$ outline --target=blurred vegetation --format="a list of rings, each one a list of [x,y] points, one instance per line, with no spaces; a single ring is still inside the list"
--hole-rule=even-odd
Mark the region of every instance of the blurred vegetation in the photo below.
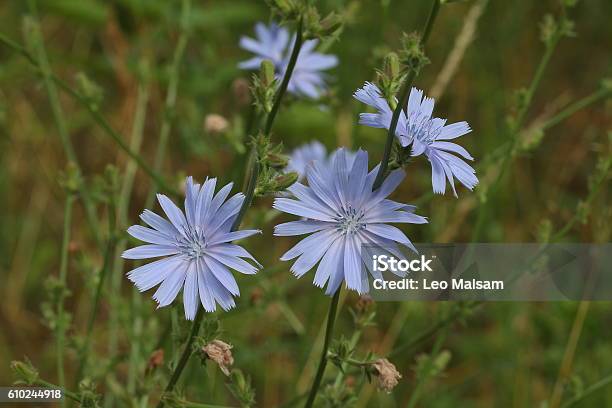
[[[265,2],[244,0],[194,1],[188,14],[182,16],[180,0],[48,0],[33,2],[10,0],[0,3],[0,33],[38,57],[46,52],[52,72],[84,97],[91,112],[59,87],[55,103],[43,67],[39,72],[24,56],[0,43],[0,193],[2,197],[0,240],[0,386],[14,382],[9,362],[28,356],[44,379],[57,383],[55,336],[49,322],[58,319],[52,312],[53,278],[60,274],[66,197],[75,194],[65,268],[69,293],[63,293],[70,317],[66,340],[66,383],[71,390],[81,369],[95,384],[80,387],[114,395],[105,406],[140,406],[137,396],[148,393],[155,403],[168,374],[167,365],[190,327],[182,318],[182,304],[156,311],[149,294],[139,295],[123,275],[124,267],[103,243],[111,235],[125,245],[125,227],[135,223],[155,186],[148,174],[137,168],[93,117],[99,113],[153,167],[160,135],[166,132],[170,143],[159,170],[172,189],[179,190],[186,174],[200,180],[209,175],[241,185],[245,165],[244,132],[250,113],[242,80],[251,77],[236,66],[249,55],[238,47],[239,36],[252,35],[254,23],[271,19]],[[559,40],[529,108],[515,149],[501,157],[494,154],[508,141],[508,119],[516,112],[518,90],[528,88],[546,47],[539,39],[544,15],[562,13],[558,1],[479,1],[453,2],[442,7],[425,51],[432,62],[422,70],[414,85],[438,92],[436,111],[451,121],[467,120],[474,130],[461,141],[475,158],[482,184],[473,194],[461,189],[458,200],[449,195],[431,197],[430,167],[420,157],[407,168],[408,176],[395,196],[403,202],[416,202],[431,224],[405,229],[415,242],[532,242],[554,238],[569,242],[609,242],[611,229],[610,164],[612,149],[610,85],[611,71],[612,3],[606,0],[585,0],[567,10],[577,35]],[[344,388],[325,388],[321,402],[343,406],[348,394],[356,406],[406,406],[418,388],[420,407],[548,406],[555,384],[560,387],[562,406],[577,397],[576,407],[612,407],[612,386],[602,387],[585,398],[578,397],[593,384],[612,375],[612,306],[604,302],[581,307],[578,303],[460,305],[451,303],[380,303],[369,307],[376,312],[374,324],[359,328],[356,350],[363,357],[370,351],[389,358],[404,376],[392,394],[377,392],[373,384],[362,384],[359,372],[350,370],[341,378]],[[328,298],[311,285],[312,273],[297,281],[277,258],[295,241],[271,237],[271,198],[258,199],[243,224],[263,229],[264,235],[244,242],[266,268],[256,276],[237,276],[242,294],[234,311],[219,314],[221,339],[233,345],[235,366],[251,378],[258,406],[298,405],[292,398],[308,390],[318,356]],[[290,100],[282,108],[273,134],[288,149],[317,138],[331,149],[339,145],[367,148],[372,162],[382,157],[385,131],[357,126],[357,114],[364,109],[351,95],[365,80],[372,80],[386,52],[399,48],[401,33],[421,29],[430,7],[430,1],[359,0],[323,0],[316,2],[322,12],[343,11],[348,23],[338,39],[321,45],[339,57],[340,65],[332,71],[331,94],[320,102]],[[237,406],[218,367],[192,360],[181,383],[189,400]],[[439,75],[471,15],[475,32],[446,87],[441,89]],[[101,304],[92,328],[90,359],[82,359],[92,302],[105,261],[113,263],[113,273],[101,285]],[[349,310],[358,308],[359,298],[351,292],[344,299],[335,334],[351,339],[356,324]],[[69,137],[81,168],[72,190],[68,182],[71,170],[62,142],[62,132]],[[228,119],[228,128],[220,133],[205,129],[205,116],[216,113]],[[565,108],[599,91],[597,100],[556,121]],[[80,186],[86,185],[98,231],[90,228]],[[119,186],[135,171],[132,196],[122,197]],[[151,367],[150,355],[160,347],[165,349],[165,364]],[[65,120],[65,132],[58,123],[58,105]],[[330,365],[327,370],[332,382],[338,371]],[[575,350],[567,344],[577,335]],[[167,90],[176,89],[175,102]]]

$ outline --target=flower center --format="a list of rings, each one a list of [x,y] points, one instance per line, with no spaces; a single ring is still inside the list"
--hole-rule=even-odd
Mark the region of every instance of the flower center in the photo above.
[[[190,258],[198,258],[204,255],[205,251],[207,247],[206,237],[199,228],[194,228],[190,226],[185,226],[183,229],[184,236],[182,235],[177,238],[182,255],[183,254]]]
[[[358,231],[366,227],[366,223],[362,221],[365,215],[362,210],[358,210],[354,208],[348,203],[347,203],[346,207],[344,207],[338,212],[334,218],[336,222],[336,227],[338,231],[342,234],[356,233]]]
[[[419,112],[414,112],[409,116],[407,128],[409,138],[415,138],[421,142],[427,144],[432,144],[440,134],[442,129],[442,125],[436,125],[435,121]]]

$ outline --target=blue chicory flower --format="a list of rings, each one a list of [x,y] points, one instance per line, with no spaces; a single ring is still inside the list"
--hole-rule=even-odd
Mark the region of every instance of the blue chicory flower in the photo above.
[[[349,164],[346,150],[342,148],[337,151],[330,166],[318,161],[311,162],[306,175],[308,186],[297,182],[288,189],[294,198],[276,198],[273,207],[278,210],[305,218],[298,220],[276,225],[274,235],[279,236],[290,236],[310,234],[282,256],[281,260],[286,261],[297,258],[290,270],[299,278],[317,265],[314,281],[315,286],[322,287],[327,283],[326,294],[331,295],[336,291],[344,280],[348,288],[364,294],[368,291],[367,269],[377,278],[376,272],[371,269],[361,253],[365,246],[379,246],[388,251],[398,251],[397,243],[416,251],[412,243],[401,230],[386,223],[427,223],[426,218],[413,213],[416,207],[386,199],[403,180],[405,174],[402,169],[391,172],[378,190],[372,190],[379,166],[368,172],[368,153],[359,149],[353,161]],[[366,270],[360,266],[363,261],[366,265]]]
[[[432,117],[435,100],[424,96],[422,91],[412,87],[409,97],[407,108],[401,111],[395,133],[402,147],[411,146],[411,155],[416,157],[424,153],[432,165],[432,184],[434,193],[444,194],[446,189],[446,179],[450,184],[455,196],[457,196],[454,183],[454,178],[458,179],[465,187],[471,190],[479,183],[475,174],[475,170],[457,155],[469,160],[474,159],[462,146],[448,141],[460,137],[472,131],[466,121],[446,125],[446,119]],[[354,97],[361,102],[375,108],[378,113],[361,113],[359,123],[371,127],[389,129],[393,112],[376,85],[366,82],[365,86],[355,92]]]
[[[339,150],[334,151],[328,158],[328,156],[326,147],[321,143],[317,141],[313,141],[302,145],[292,151],[289,157],[289,161],[285,171],[288,172],[296,172],[299,176],[299,181],[303,180],[306,176],[306,174],[309,164],[314,161],[318,161],[327,166],[331,166],[335,156]],[[345,150],[348,165],[351,166],[355,157],[356,152],[349,150]]]
[[[234,183],[227,184],[215,194],[216,178],[208,179],[202,185],[194,183],[191,177],[187,177],[186,182],[185,214],[166,195],[158,194],[157,198],[168,220],[148,210],[144,210],[140,217],[150,228],[139,225],[132,226],[126,231],[132,236],[149,244],[129,249],[122,254],[122,258],[131,259],[164,258],[137,268],[128,273],[128,277],[141,292],[148,290],[161,283],[153,297],[161,308],[172,303],[182,287],[185,317],[193,321],[200,301],[207,312],[215,311],[217,302],[225,311],[235,306],[234,296],[239,296],[238,286],[229,269],[233,269],[244,274],[254,274],[261,265],[244,248],[230,242],[261,232],[257,230],[230,231],[244,199],[244,195],[238,192],[226,201]],[[257,267],[246,261],[243,258],[253,261]]]
[[[256,39],[245,37],[240,38],[240,46],[244,49],[254,53],[254,57],[240,63],[238,68],[251,70],[258,69],[263,60],[269,60],[274,64],[278,79],[283,76],[287,67],[290,56],[292,45],[295,40],[295,36],[290,37],[288,30],[272,23],[268,26],[258,22],[255,27]],[[319,53],[313,50],[318,44],[318,40],[308,40],[303,43],[287,89],[291,93],[298,96],[304,96],[314,99],[318,99],[326,88],[325,75],[322,71],[335,67],[339,62],[336,56]]]

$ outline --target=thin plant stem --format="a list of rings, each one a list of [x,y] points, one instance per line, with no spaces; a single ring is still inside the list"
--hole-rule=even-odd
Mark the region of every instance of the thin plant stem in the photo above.
[[[83,174],[72,144],[62,107],[60,102],[57,88],[54,82],[52,69],[46,52],[44,40],[40,28],[36,4],[35,0],[29,0],[28,4],[31,14],[35,21],[35,27],[33,35],[35,36],[33,43],[37,57],[32,57],[30,61],[36,61],[42,74],[44,84],[48,97],[54,121],[56,125],[64,151],[68,160],[75,164],[79,174]],[[99,231],[97,220],[95,213],[95,206],[85,183],[79,183],[78,187],[80,196],[82,200],[86,218],[92,232],[97,245],[101,248],[103,246]]]
[[[560,123],[577,112],[603,99],[610,97],[611,91],[609,88],[600,88],[600,89],[585,97],[571,104],[543,123],[541,127],[544,130],[548,129]]]
[[[523,125],[535,94],[541,82],[544,73],[549,63],[559,41],[561,37],[560,34],[556,34],[549,44],[546,45],[544,53],[538,64],[530,85],[525,94],[524,100],[515,120],[509,131],[509,152],[502,157],[502,161],[499,165],[499,171],[489,186],[487,193],[488,195],[495,192],[498,185],[505,173],[513,155],[512,153],[518,142]],[[478,242],[487,211],[485,206],[479,212],[472,235],[471,242]]]
[[[281,83],[275,95],[274,102],[271,111],[267,116],[264,131],[264,135],[269,135],[273,124],[281,104],[282,100],[287,88],[299,55],[303,41],[303,23],[301,18],[299,19],[297,28],[296,37],[287,67]]]
[[[41,387],[55,389],[60,389],[62,390],[62,394],[68,398],[76,402],[81,402],[81,398],[80,397],[77,393],[70,391],[63,387],[46,381],[41,379],[39,379],[35,381],[30,385],[40,386]]]
[[[322,380],[325,369],[328,359],[328,350],[333,336],[333,332],[336,316],[341,289],[342,288],[338,288],[332,298],[330,304],[325,335],[325,338],[318,368],[304,408],[310,408],[313,404]]]
[[[334,388],[339,387],[342,381],[345,376],[346,369],[348,364],[343,362],[334,382]],[[362,333],[362,329],[360,328],[355,331],[349,341],[349,345],[350,349],[354,349],[359,341],[361,337]]]
[[[421,45],[424,46],[427,42],[431,33],[433,26],[433,24],[438,14],[439,9],[441,1],[439,0],[433,0],[432,7],[424,28],[421,38]]]
[[[84,342],[79,354],[79,358],[80,360],[75,379],[77,382],[80,381],[84,369],[86,364],[91,347],[91,340],[94,326],[102,296],[105,279],[110,269],[112,254],[114,253],[115,237],[115,222],[114,211],[112,203],[108,210],[109,224],[109,236],[104,254],[103,265],[99,275],[94,295],[93,304],[88,320]]]
[[[192,345],[199,331],[202,321],[204,313],[202,307],[198,307],[198,308],[187,342],[176,366],[164,391],[164,395],[172,391],[174,388],[192,353]],[[156,408],[160,408],[164,406],[163,396]]]
[[[271,110],[267,116],[263,132],[265,136],[270,136],[274,121],[278,112],[292,75],[303,43],[303,25],[301,17],[297,27],[296,37],[287,67],[280,85],[275,95],[274,102]],[[259,161],[255,144],[251,149],[250,163],[250,167],[248,171],[250,175],[245,193],[245,198],[233,225],[232,230],[237,229],[240,225],[245,214],[252,202],[257,184],[257,180],[259,173]]]
[[[252,203],[257,182],[259,172],[259,168],[258,159],[255,157],[256,153],[254,150],[252,153],[253,157],[252,164],[248,171],[250,172],[250,176],[246,187],[244,200],[241,206],[238,214],[232,226],[232,231],[237,230],[240,226],[246,212],[251,204]],[[252,149],[255,150],[255,147]]]
[[[290,59],[287,68],[280,86],[276,94],[273,107],[267,119],[264,132],[267,136],[272,128],[273,123],[285,93],[291,76],[293,72],[302,43],[302,25],[301,20],[298,24],[298,30]],[[191,355],[191,344],[192,344],[201,324],[203,309],[199,308],[193,323],[190,335],[185,348],[166,388],[164,394],[172,391]],[[232,226],[232,230],[236,230],[240,225],[245,214],[253,199],[259,171],[259,162],[255,156],[250,169],[250,175],[244,200],[237,216]],[[157,406],[159,408],[164,406],[163,397]],[[252,154],[256,154],[256,150],[252,150]],[[257,148],[254,145],[253,149]]]
[[[145,80],[139,86],[130,147],[136,152],[140,152],[144,131],[144,127],[146,116],[146,110],[149,99],[149,89],[148,84]],[[132,161],[128,161],[126,167],[118,200],[117,215],[118,224],[121,229],[126,228],[128,207],[132,193],[137,165]],[[129,358],[127,391],[134,394],[136,381],[138,361],[140,354],[142,319],[139,314],[132,313],[132,333],[130,359]],[[121,274],[124,263],[123,259],[120,255],[125,248],[127,239],[123,238],[117,243],[115,250],[115,259],[111,282],[111,289],[114,294],[120,292]],[[115,355],[118,338],[117,334],[118,326],[118,307],[113,307],[111,313],[109,353]],[[141,297],[138,292],[134,290],[132,298],[132,311],[139,309]]]
[[[426,364],[423,370],[422,376],[418,378],[417,383],[412,393],[409,401],[406,408],[414,408],[421,396],[422,392],[424,386],[431,376],[430,370],[432,369],[433,361],[437,356],[446,338],[447,330],[444,330],[442,334],[437,338]]]
[[[182,4],[181,19],[181,29],[179,38],[175,49],[170,69],[169,81],[166,96],[164,108],[165,113],[163,119],[153,168],[155,172],[160,172],[163,163],[172,125],[172,119],[176,103],[181,64],[189,37],[188,20],[191,4],[191,0],[183,0]]]
[[[450,81],[455,74],[463,58],[468,47],[473,41],[478,22],[488,3],[488,0],[477,0],[471,7],[467,14],[460,32],[455,39],[454,45],[451,51],[448,55],[432,86],[430,94],[433,99],[437,99],[441,97]]]
[[[72,214],[74,198],[73,194],[69,192],[65,201],[63,229],[63,234],[61,252],[59,276],[59,282],[62,288],[62,293],[58,300],[57,308],[56,333],[56,352],[58,380],[60,387],[65,387],[64,357],[65,341],[65,333],[66,329],[64,320],[65,316],[64,309],[64,299],[66,286],[68,263],[68,250],[71,232]],[[62,400],[61,407],[65,406],[65,401]]]
[[[400,115],[407,102],[411,87],[418,73],[414,68],[408,74],[404,82],[397,105],[394,110],[388,131],[382,160],[373,185],[373,190],[378,189],[382,184],[386,176],[388,166],[395,137],[395,134]],[[440,7],[440,0],[433,0],[431,9],[420,39],[420,44],[423,48],[430,35]]]
[[[161,189],[166,191],[175,196],[179,195],[177,191],[169,186],[161,175],[152,169],[140,155],[131,150],[121,134],[113,128],[104,116],[100,113],[97,105],[92,104],[88,98],[71,87],[64,81],[50,73],[50,79],[61,89],[87,110],[90,115],[100,128],[140,167]],[[9,39],[4,35],[0,33],[0,42],[22,55],[36,68],[40,70],[42,69],[39,61],[30,54],[24,47]]]
[[[563,392],[566,381],[570,374],[578,343],[590,305],[590,302],[586,301],[581,301],[579,304],[569,337],[555,384],[553,390],[549,405],[552,408],[558,408],[561,402]]]
[[[415,336],[409,341],[396,348],[387,355],[391,357],[401,354],[405,355],[408,350],[412,350],[416,347],[432,337],[441,330],[445,329],[458,320],[463,317],[470,311],[481,305],[482,301],[473,301],[467,303],[464,307],[458,306],[450,313],[447,316],[443,317],[434,323],[429,327]]]
[[[608,375],[597,382],[588,387],[578,395],[568,401],[561,406],[561,408],[568,408],[572,407],[584,399],[598,391],[603,388],[611,384],[612,384],[612,375]]]

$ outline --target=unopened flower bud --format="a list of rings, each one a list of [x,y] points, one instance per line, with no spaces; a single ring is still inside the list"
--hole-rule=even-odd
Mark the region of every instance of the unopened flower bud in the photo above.
[[[270,86],[274,83],[275,79],[275,68],[273,63],[269,60],[263,60],[260,66],[260,77],[262,84],[266,86]]]
[[[213,340],[213,341],[205,345],[202,350],[208,358],[217,363],[221,370],[226,376],[230,376],[230,369],[233,364],[234,360],[231,352],[232,346],[220,340]]]
[[[286,189],[292,185],[298,180],[299,176],[297,172],[290,172],[279,175],[274,178],[274,186],[276,191],[281,191]]]
[[[362,313],[367,312],[374,302],[373,298],[368,294],[364,294],[359,297],[356,306],[357,311]]]
[[[75,77],[78,88],[80,92],[89,102],[92,107],[97,108],[103,100],[104,96],[103,88],[94,82],[83,72],[78,72]]]
[[[342,17],[336,13],[332,12],[333,13],[328,14],[325,18],[321,20],[320,25],[321,23],[321,36],[327,36],[332,34],[342,27],[343,24]]]
[[[424,52],[421,43],[421,38],[419,34],[413,33],[411,34],[405,34],[402,41],[402,50],[400,55],[403,63],[411,70],[417,72],[425,65],[429,63],[429,61]]]
[[[371,365],[375,368],[378,379],[378,385],[379,389],[383,390],[390,393],[402,377],[393,364],[386,359],[379,359]]]
[[[401,66],[399,56],[395,52],[391,52],[385,57],[384,64],[384,69],[387,74],[390,78],[397,79],[401,72]]]
[[[25,362],[21,361],[12,361],[10,365],[11,369],[17,378],[27,384],[31,384],[35,383],[38,379],[38,372],[32,365],[29,360]]]
[[[209,114],[205,116],[204,124],[204,128],[206,133],[211,134],[215,134],[213,135],[224,133],[228,129],[229,125],[228,121],[222,116],[218,114]]]
[[[288,165],[289,159],[287,155],[275,153],[271,153],[267,155],[267,159],[268,163],[271,167],[280,169],[284,168]]]

